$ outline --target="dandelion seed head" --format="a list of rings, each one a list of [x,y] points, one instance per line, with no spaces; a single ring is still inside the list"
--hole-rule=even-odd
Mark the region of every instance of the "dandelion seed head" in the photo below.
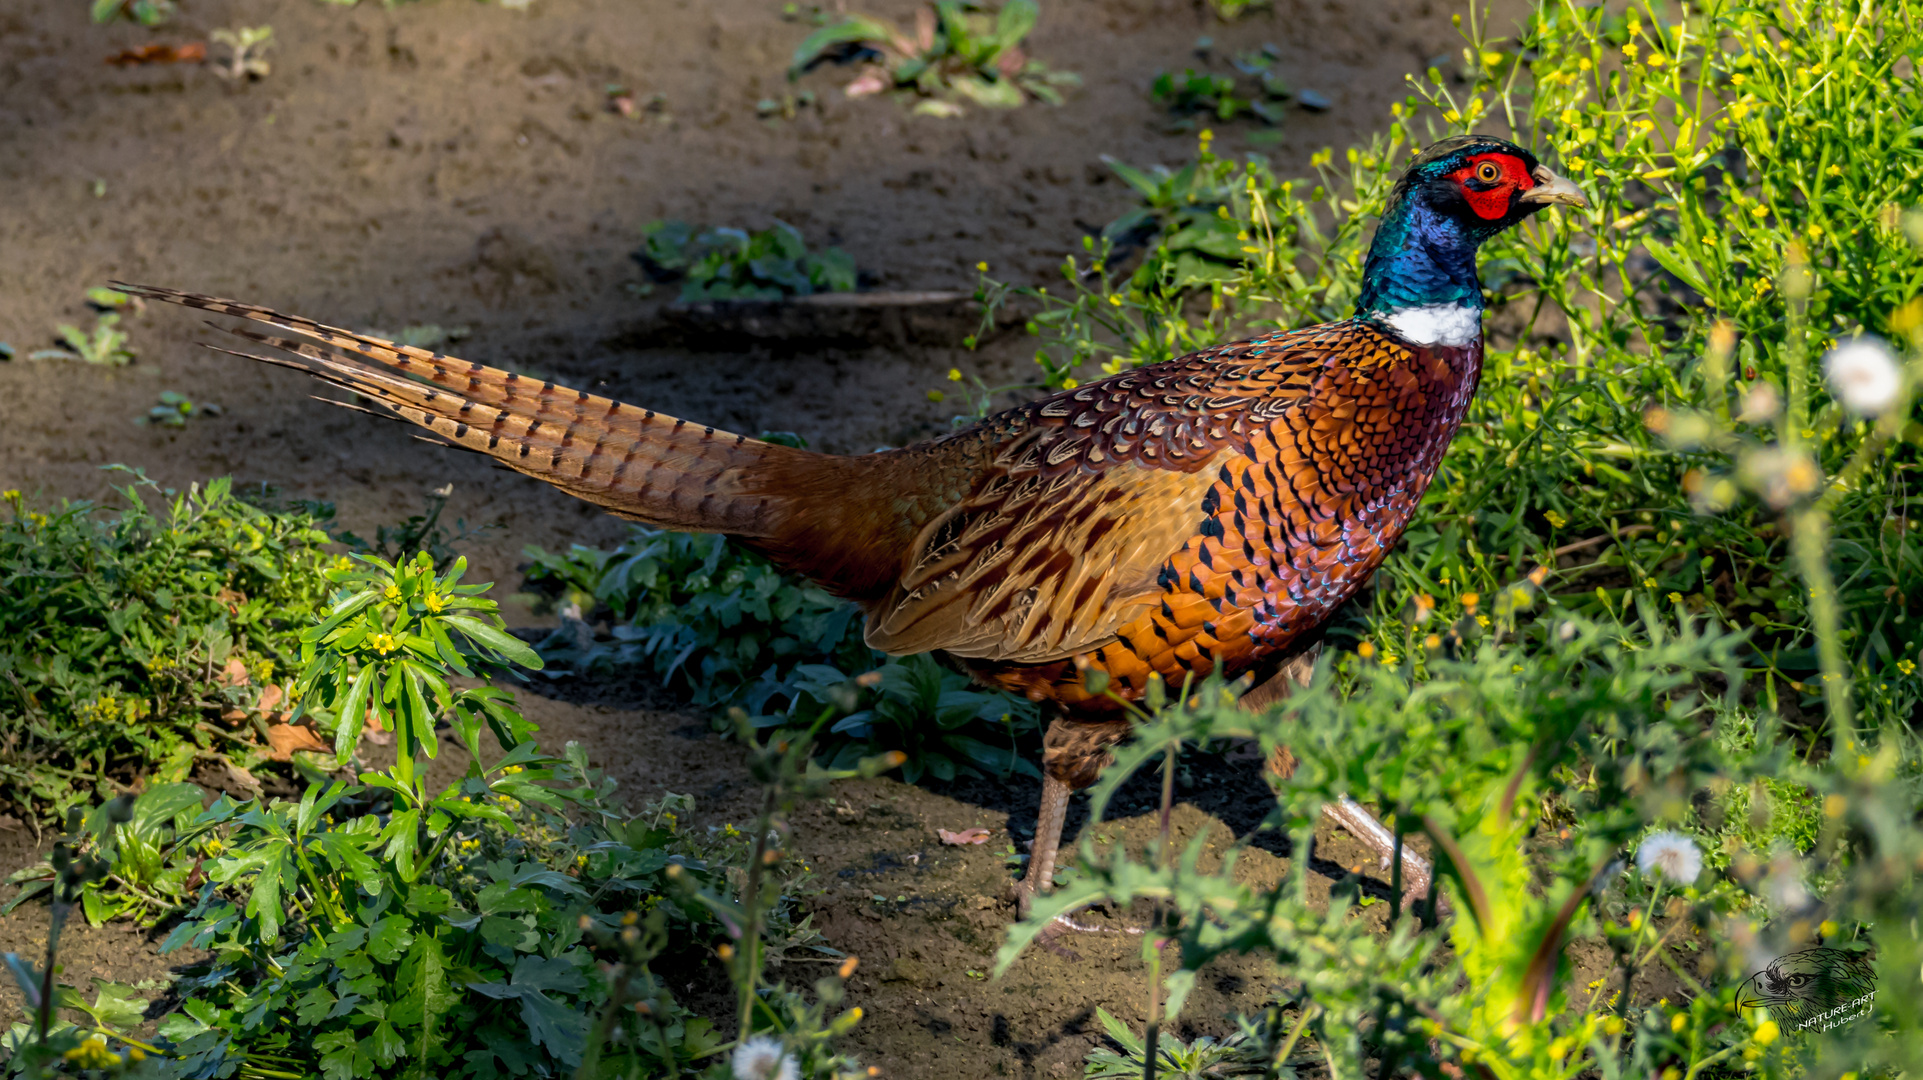
[[[795,1059],[784,1051],[783,1043],[775,1037],[763,1035],[750,1038],[737,1047],[732,1056],[731,1065],[736,1080],[799,1080],[799,1066]]]
[[[1827,379],[1838,400],[1853,413],[1866,416],[1876,416],[1888,411],[1895,403],[1902,389],[1902,372],[1890,350],[1878,339],[1865,336],[1841,344],[1825,355],[1823,363]]]
[[[1702,855],[1695,843],[1688,837],[1672,832],[1659,832],[1648,837],[1638,849],[1636,860],[1639,871],[1645,875],[1658,873],[1674,882],[1684,885],[1692,884],[1699,876],[1702,868]]]

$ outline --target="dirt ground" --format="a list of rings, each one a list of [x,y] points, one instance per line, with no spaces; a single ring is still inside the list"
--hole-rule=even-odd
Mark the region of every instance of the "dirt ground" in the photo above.
[[[758,119],[756,101],[789,91],[782,71],[808,24],[783,19],[779,0],[535,0],[526,12],[459,0],[342,8],[305,0],[182,0],[179,18],[161,29],[90,25],[74,0],[0,0],[0,335],[20,356],[0,366],[0,485],[54,498],[107,496],[109,462],[136,465],[170,486],[226,474],[334,503],[357,532],[418,510],[426,490],[454,483],[450,514],[499,528],[468,548],[484,579],[515,587],[523,545],[606,544],[623,526],[537,483],[417,442],[402,428],[313,402],[305,379],[192,346],[214,335],[182,311],[145,310],[126,319],[139,362],[122,370],[24,359],[64,322],[91,324],[83,292],[114,277],[234,296],[359,329],[428,323],[471,328],[453,351],[735,431],[794,430],[820,449],[854,453],[943,431],[954,408],[927,399],[952,366],[994,382],[1023,376],[1033,344],[1009,331],[968,353],[958,336],[877,334],[875,342],[758,342],[679,330],[630,290],[640,226],[658,217],[762,228],[777,217],[850,252],[876,289],[972,289],[978,261],[1004,279],[1045,284],[1083,236],[1132,205],[1101,155],[1141,164],[1186,161],[1195,146],[1144,93],[1157,71],[1203,65],[1197,38],[1211,37],[1213,61],[1272,42],[1289,83],[1328,98],[1327,112],[1292,111],[1266,154],[1283,170],[1306,173],[1309,153],[1367,136],[1402,92],[1404,75],[1460,47],[1441,0],[1285,0],[1224,25],[1198,0],[1050,0],[1030,52],[1085,79],[1064,105],[942,119],[912,116],[890,100],[844,98],[845,71],[824,68],[801,80],[821,101],[792,120]],[[851,784],[795,822],[823,891],[810,901],[828,941],[865,959],[852,990],[869,1015],[853,1036],[854,1051],[892,1076],[1068,1076],[1096,1038],[1095,1007],[1139,1024],[1147,1004],[1137,938],[1079,939],[1077,962],[1036,950],[1001,981],[984,980],[1008,912],[992,901],[1009,874],[993,851],[1033,826],[1034,785],[973,783],[939,791],[880,780]],[[522,695],[552,742],[578,739],[640,799],[668,789],[693,793],[716,819],[742,816],[746,779],[728,745],[661,701],[585,705]],[[234,24],[273,26],[270,76],[232,86],[201,66],[108,67],[103,57],[144,43],[182,43]],[[1207,759],[1183,794],[1177,828],[1240,834],[1264,795],[1255,772]],[[142,933],[114,927],[71,931],[64,954],[69,980],[157,978],[168,966]],[[1205,977],[1187,1012],[1196,1031],[1222,1031],[1229,1011],[1258,1006],[1282,974],[1251,960]],[[165,389],[224,408],[177,431],[134,424]],[[32,952],[44,943],[45,909],[30,906],[0,924],[0,948]],[[1345,836],[1318,843],[1317,889],[1361,856]],[[985,849],[942,848],[931,830],[977,825],[996,831]],[[634,121],[606,109],[610,83],[663,104]],[[1105,832],[1118,840],[1149,829],[1144,791]],[[0,871],[31,861],[33,837],[0,832]],[[1263,850],[1242,866],[1265,881],[1280,878],[1286,853]],[[1255,126],[1216,125],[1218,151],[1242,153]],[[863,0],[849,8],[906,19],[910,0]],[[1504,0],[1495,18],[1510,23],[1526,5]]]

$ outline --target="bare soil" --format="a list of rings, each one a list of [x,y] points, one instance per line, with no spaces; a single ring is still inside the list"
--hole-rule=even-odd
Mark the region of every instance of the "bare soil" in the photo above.
[[[630,290],[640,226],[657,217],[759,228],[778,218],[851,252],[874,289],[972,290],[980,261],[1002,279],[1047,284],[1065,254],[1133,201],[1100,160],[1179,164],[1194,148],[1145,95],[1153,75],[1273,43],[1290,84],[1327,97],[1327,112],[1293,111],[1266,154],[1282,169],[1306,174],[1309,153],[1367,137],[1411,73],[1458,48],[1447,4],[1427,0],[1284,1],[1224,25],[1198,0],[1051,0],[1030,52],[1085,79],[1064,105],[936,120],[884,99],[846,100],[832,66],[802,79],[821,101],[790,120],[759,120],[756,100],[790,91],[782,72],[809,24],[783,20],[778,0],[539,0],[524,12],[455,0],[345,9],[304,0],[186,0],[168,27],[92,26],[73,0],[0,0],[0,334],[21,356],[0,366],[0,486],[71,499],[109,497],[106,463],[127,463],[174,487],[222,475],[337,504],[356,532],[419,510],[425,491],[453,482],[452,515],[499,528],[468,547],[483,579],[517,586],[522,546],[610,543],[623,526],[542,485],[415,441],[403,428],[313,402],[305,379],[193,346],[216,335],[174,309],[127,318],[139,362],[121,370],[23,359],[63,322],[92,323],[83,292],[114,277],[234,296],[358,329],[431,323],[472,329],[453,351],[733,430],[795,430],[820,449],[855,453],[944,431],[954,407],[928,400],[952,366],[994,383],[1022,377],[1033,347],[1016,329],[965,351],[958,326],[877,324],[872,341],[756,338],[674,322]],[[1139,1025],[1148,1005],[1140,939],[1120,933],[1073,940],[1078,960],[1031,950],[1003,980],[984,979],[1005,925],[1003,845],[1032,831],[1036,785],[974,781],[937,790],[884,779],[848,784],[795,819],[796,841],[822,889],[808,901],[830,943],[864,958],[852,994],[867,1010],[853,1049],[892,1077],[1072,1076],[1097,1037],[1096,1006]],[[693,793],[713,820],[747,817],[748,780],[732,747],[665,698],[577,703],[522,694],[549,741],[580,740],[639,800],[669,790]],[[271,75],[233,86],[202,66],[107,67],[103,57],[144,43],[183,43],[238,23],[274,27]],[[1224,845],[1250,828],[1267,794],[1253,768],[1196,755],[1174,821],[1182,837],[1210,828]],[[68,982],[148,980],[167,970],[150,934],[119,925],[70,929],[62,952]],[[1222,1033],[1233,1010],[1258,1008],[1287,973],[1252,958],[1209,971],[1186,1013],[1193,1031]],[[224,407],[178,431],[133,424],[164,389]],[[1347,835],[1322,834],[1310,867],[1321,893],[1363,857]],[[46,908],[30,905],[0,923],[0,948],[33,953],[44,945]],[[1153,828],[1149,790],[1130,793],[1103,835],[1139,845]],[[0,833],[0,871],[30,863],[40,845],[20,830]],[[1269,844],[1239,864],[1255,880],[1279,881],[1289,853]],[[606,108],[610,83],[664,104],[636,121]],[[942,847],[932,830],[981,825],[995,833],[983,848]],[[849,7],[908,21],[912,0],[864,0]],[[1218,150],[1239,154],[1254,126],[1216,125]],[[1525,5],[1504,0],[1496,18],[1512,21]]]

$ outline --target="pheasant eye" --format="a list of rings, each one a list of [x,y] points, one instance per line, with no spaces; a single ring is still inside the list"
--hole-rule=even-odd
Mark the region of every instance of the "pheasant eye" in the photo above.
[[[1497,183],[1501,178],[1501,170],[1494,162],[1486,161],[1479,164],[1475,175],[1478,180],[1485,183]]]

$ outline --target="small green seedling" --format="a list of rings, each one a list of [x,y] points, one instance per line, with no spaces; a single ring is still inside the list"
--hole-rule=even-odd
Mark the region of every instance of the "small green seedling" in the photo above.
[[[904,33],[889,22],[859,14],[812,32],[795,51],[789,70],[791,80],[826,59],[850,58],[864,61],[859,75],[844,88],[850,98],[901,90],[903,97],[920,97],[915,113],[951,117],[963,114],[962,101],[990,108],[1017,108],[1032,99],[1060,105],[1060,88],[1081,83],[1075,73],[1056,71],[1028,57],[1021,45],[1034,26],[1040,12],[1034,0],[1009,0],[998,9],[961,0],[939,0],[918,12],[914,33]]]
[[[175,14],[176,6],[174,0],[94,0],[90,12],[92,22],[99,24],[122,20],[132,21],[145,26],[154,26],[168,21]]]
[[[58,337],[65,347],[39,350],[28,355],[31,360],[80,360],[92,364],[116,367],[129,365],[135,357],[134,351],[126,347],[128,335],[117,328],[121,317],[117,312],[99,315],[93,332],[89,334],[71,324],[63,324],[58,327]]]
[[[801,110],[816,105],[817,101],[814,91],[802,91],[798,93],[784,94],[779,97],[764,98],[757,102],[756,110],[758,116],[771,122],[777,120],[794,120]]]
[[[698,234],[683,220],[662,220],[645,227],[643,245],[633,256],[657,280],[682,279],[680,301],[741,300],[776,300],[819,293],[854,291],[858,274],[852,257],[836,246],[811,253],[798,230],[778,220],[771,229],[751,233],[736,228],[711,228]]]
[[[269,63],[260,57],[272,42],[273,29],[269,26],[255,27],[237,27],[231,30],[223,28],[214,30],[210,36],[213,42],[227,47],[231,54],[225,63],[213,66],[216,74],[231,81],[265,78],[271,71]]]
[[[1285,102],[1296,96],[1275,70],[1280,51],[1274,45],[1265,45],[1261,50],[1236,56],[1232,62],[1240,76],[1254,83],[1245,89],[1237,74],[1198,72],[1190,67],[1178,75],[1167,71],[1158,75],[1149,89],[1152,100],[1177,115],[1176,129],[1194,128],[1196,115],[1207,115],[1217,122],[1227,122],[1248,114],[1272,125],[1282,123]],[[1297,103],[1309,107],[1305,96]]]
[[[188,418],[195,416],[219,416],[222,411],[221,407],[212,403],[196,403],[176,391],[162,391],[158,397],[158,403],[145,414],[135,419],[138,424],[155,424],[176,428],[184,427]]]
[[[1259,1044],[1244,1030],[1219,1040],[1204,1035],[1186,1043],[1163,1030],[1156,1040],[1157,1067],[1152,1074],[1170,1080],[1202,1080],[1210,1077],[1264,1076],[1266,1063]],[[1144,1070],[1149,1052],[1144,1038],[1098,1006],[1097,1017],[1117,1049],[1102,1046],[1085,1057],[1086,1080],[1133,1078],[1151,1074]]]

